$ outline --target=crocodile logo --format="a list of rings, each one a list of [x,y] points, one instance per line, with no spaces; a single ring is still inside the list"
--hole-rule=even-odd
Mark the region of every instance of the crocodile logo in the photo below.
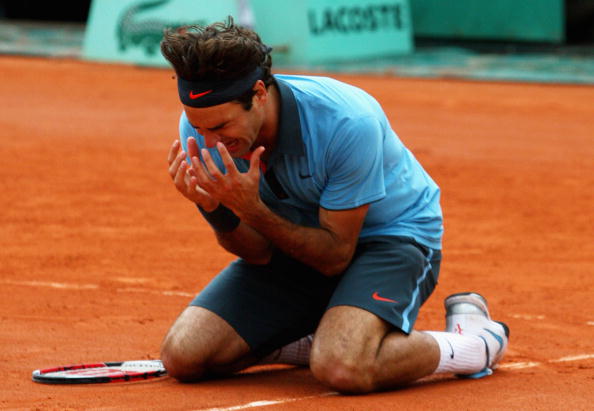
[[[189,22],[175,22],[162,20],[157,17],[142,17],[145,12],[160,8],[172,0],[153,0],[138,2],[125,9],[122,13],[116,29],[116,34],[119,50],[122,52],[134,47],[142,49],[147,56],[153,56],[159,49],[165,28],[177,27],[187,25],[199,25],[203,26],[207,24],[206,20],[202,19]]]

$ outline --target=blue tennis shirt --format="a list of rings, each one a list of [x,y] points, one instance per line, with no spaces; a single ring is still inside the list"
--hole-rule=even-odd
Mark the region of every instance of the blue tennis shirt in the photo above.
[[[440,250],[443,230],[439,188],[393,131],[379,103],[363,90],[330,78],[309,76],[275,75],[279,88],[281,100],[280,119],[277,145],[269,157],[266,174],[260,178],[260,195],[265,204],[276,213],[298,225],[319,227],[319,207],[331,210],[343,210],[371,204],[361,230],[360,238],[379,235],[409,236],[425,246]],[[189,123],[182,112],[179,129],[182,146],[187,151],[187,137],[195,137],[200,147],[205,147],[204,139]],[[249,160],[234,159],[239,171],[246,171],[249,167]],[[215,147],[210,152],[218,166],[225,169]]]

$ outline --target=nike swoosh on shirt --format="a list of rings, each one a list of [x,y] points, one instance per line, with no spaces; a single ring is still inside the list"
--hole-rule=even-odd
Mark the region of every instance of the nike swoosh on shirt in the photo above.
[[[193,91],[190,91],[189,96],[192,99],[196,99],[208,94],[212,92],[213,91],[212,89],[204,92],[198,93],[195,94]]]

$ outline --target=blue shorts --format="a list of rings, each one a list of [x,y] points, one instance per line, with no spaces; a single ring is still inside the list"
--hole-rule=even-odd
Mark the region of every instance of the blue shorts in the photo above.
[[[339,276],[328,277],[305,265],[281,253],[275,254],[267,265],[252,265],[238,258],[213,279],[194,299],[189,305],[203,307],[217,314],[230,324],[247,343],[256,355],[263,355],[315,331],[323,314],[331,307],[343,305],[358,307],[374,314],[407,334],[412,330],[420,308],[433,291],[437,283],[441,259],[441,252],[421,245],[408,237],[378,236],[359,240],[351,265]]]

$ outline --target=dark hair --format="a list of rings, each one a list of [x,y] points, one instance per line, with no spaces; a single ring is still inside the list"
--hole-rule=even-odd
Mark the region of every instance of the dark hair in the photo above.
[[[161,45],[161,51],[164,57],[170,62],[178,76],[188,81],[205,80],[213,81],[238,79],[250,73],[259,66],[265,70],[262,79],[266,87],[270,86],[275,80],[271,73],[272,60],[270,54],[270,49],[262,43],[258,34],[252,30],[235,24],[232,17],[228,17],[227,21],[214,23],[207,26],[187,26],[166,30]],[[247,110],[251,109],[254,90],[250,89],[236,100]]]

